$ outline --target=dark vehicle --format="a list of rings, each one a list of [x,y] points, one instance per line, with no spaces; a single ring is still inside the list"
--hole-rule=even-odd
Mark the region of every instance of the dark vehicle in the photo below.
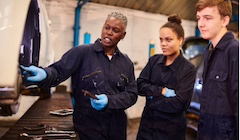
[[[42,66],[46,66],[53,62],[53,50],[50,48],[49,41],[50,32],[49,27],[49,22],[47,17],[46,10],[41,0],[23,0],[19,1],[11,0],[0,0],[0,41],[0,63],[1,67],[0,76],[0,116],[10,116],[17,113],[18,111],[21,100],[21,94],[30,95],[35,95],[39,96],[43,93],[49,97],[50,97],[51,93],[50,89],[43,90],[39,88],[31,83],[26,82],[26,78],[28,74],[24,73],[20,68],[19,65],[29,66],[30,65]]]
[[[182,48],[184,54],[187,59],[196,67],[197,71],[196,78],[194,86],[194,91],[192,99],[189,107],[187,111],[187,117],[188,121],[187,123],[187,127],[196,134],[197,130],[198,121],[199,117],[199,112],[200,106],[199,99],[201,95],[202,89],[202,83],[203,65],[203,54],[206,49],[208,45],[209,41],[204,39],[200,37],[188,37],[190,38],[186,38],[185,42]]]

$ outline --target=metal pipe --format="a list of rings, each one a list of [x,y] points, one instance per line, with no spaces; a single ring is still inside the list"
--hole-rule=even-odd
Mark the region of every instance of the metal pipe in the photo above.
[[[80,20],[81,12],[80,14],[82,6],[86,4],[89,0],[78,0],[78,3],[76,8],[75,9],[75,17],[74,32],[74,38],[73,47],[78,46],[79,42],[79,32],[81,27],[80,24]]]
[[[84,35],[84,44],[90,44],[91,40],[91,34],[86,32]]]

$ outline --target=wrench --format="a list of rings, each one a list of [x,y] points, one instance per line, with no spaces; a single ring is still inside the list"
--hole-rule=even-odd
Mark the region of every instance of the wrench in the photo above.
[[[42,137],[66,137],[75,138],[76,136],[76,134],[33,134],[21,133],[20,136],[25,137],[33,138]]]

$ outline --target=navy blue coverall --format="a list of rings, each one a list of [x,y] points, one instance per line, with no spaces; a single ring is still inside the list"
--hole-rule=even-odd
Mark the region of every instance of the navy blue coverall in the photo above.
[[[185,112],[189,106],[192,97],[194,84],[196,76],[196,70],[194,66],[180,54],[171,65],[165,66],[166,57],[161,54],[159,55],[155,55],[149,59],[149,61],[141,73],[137,80],[139,95],[146,96],[146,104],[143,111],[139,130],[137,137],[137,140],[184,140],[186,131],[186,119]],[[172,89],[175,91],[176,96],[170,98],[166,97],[161,94],[164,87]],[[152,96],[154,98],[148,98]]]
[[[103,48],[99,38],[94,44],[84,45],[73,48],[63,55],[63,57],[57,62],[44,69],[47,71],[47,79],[41,82],[41,87],[57,86],[57,85],[71,76],[72,78],[72,89],[75,102],[73,120],[75,127],[79,134],[81,140],[126,140],[126,132],[127,118],[124,110],[133,105],[137,99],[137,85],[135,79],[133,62],[128,57],[128,56],[122,53],[117,49],[110,61]],[[90,103],[90,99],[83,94],[82,90],[87,90],[94,94],[106,94],[108,98],[108,104],[105,110],[101,111],[98,111],[93,108]]]
[[[238,140],[238,114],[239,80],[239,43],[234,37],[232,33],[228,32],[222,38],[213,50],[209,50],[210,44],[208,48],[204,55],[204,62],[203,83],[203,87],[202,94],[200,100],[200,116],[198,130],[198,140]]]

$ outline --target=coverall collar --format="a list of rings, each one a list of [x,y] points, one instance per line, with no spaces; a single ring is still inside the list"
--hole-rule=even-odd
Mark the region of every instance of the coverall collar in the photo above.
[[[221,39],[216,46],[216,48],[221,50],[225,50],[228,45],[231,41],[232,38],[234,38],[234,36],[231,32],[227,32]],[[209,47],[212,45],[208,45],[207,51],[208,49],[209,51]]]
[[[172,64],[168,66],[174,73],[178,68],[179,66],[179,64],[183,61],[181,60],[185,58],[182,56],[182,53],[180,50],[180,55],[176,58]],[[160,58],[157,63],[163,65],[165,65],[166,60],[166,56],[165,56],[161,58]]]

